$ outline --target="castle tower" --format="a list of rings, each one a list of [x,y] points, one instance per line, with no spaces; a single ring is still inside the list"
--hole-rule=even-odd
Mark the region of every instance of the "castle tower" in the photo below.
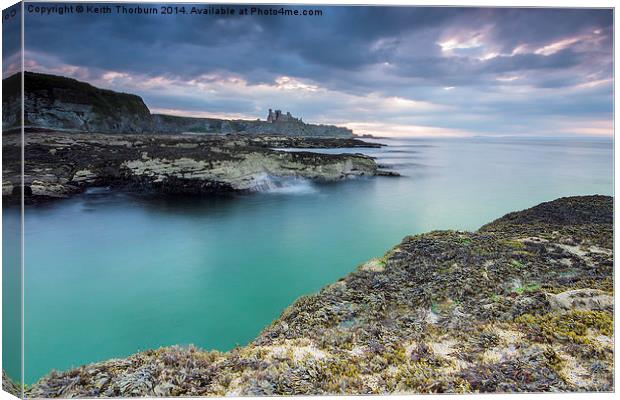
[[[288,111],[285,113],[277,109],[273,111],[270,107],[267,119],[267,123],[286,122],[301,122],[301,118],[296,118]]]

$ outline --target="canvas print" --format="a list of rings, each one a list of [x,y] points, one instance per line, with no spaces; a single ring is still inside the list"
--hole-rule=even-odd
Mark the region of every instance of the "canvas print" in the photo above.
[[[613,185],[613,8],[512,8],[169,3],[22,2],[3,9],[2,69],[2,257],[2,389],[20,397],[51,398],[542,392],[614,392]]]

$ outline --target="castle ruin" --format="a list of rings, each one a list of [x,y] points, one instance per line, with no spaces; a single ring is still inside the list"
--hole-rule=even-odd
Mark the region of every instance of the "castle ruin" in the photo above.
[[[296,118],[292,116],[290,112],[286,112],[286,114],[283,114],[281,110],[277,110],[273,111],[272,109],[269,109],[269,113],[267,118],[267,122],[269,123],[286,122],[297,122],[301,123],[302,122],[301,118]]]

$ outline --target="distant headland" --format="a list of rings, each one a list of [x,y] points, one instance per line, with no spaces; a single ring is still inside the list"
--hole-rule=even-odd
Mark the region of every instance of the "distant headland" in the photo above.
[[[280,110],[270,111],[266,120],[231,120],[215,118],[199,118],[151,113],[141,97],[134,94],[122,93],[95,87],[85,82],[66,77],[30,72],[25,72],[24,92],[24,124],[25,128],[50,129],[65,131],[132,134],[139,133],[177,134],[182,133],[215,134],[283,135],[292,136],[339,138],[350,138],[354,136],[351,129],[332,125],[310,124],[292,116],[289,112],[283,114]],[[3,130],[20,127],[19,114],[21,85],[20,74],[15,74],[3,80]]]

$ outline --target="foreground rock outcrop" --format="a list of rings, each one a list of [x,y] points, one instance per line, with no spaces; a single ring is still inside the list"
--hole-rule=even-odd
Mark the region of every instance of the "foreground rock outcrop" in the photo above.
[[[250,344],[225,353],[176,347],[147,351],[126,358],[92,364],[64,372],[53,372],[28,389],[30,397],[75,397],[308,394],[566,391],[613,391],[613,199],[605,196],[565,197],[499,219],[475,232],[437,231],[408,237],[380,258],[368,261],[354,272],[316,294],[300,298]]]
[[[24,127],[34,128],[97,133],[146,133],[179,134],[183,133],[226,134],[276,135],[322,137],[352,137],[353,133],[350,129],[331,125],[308,124],[294,118],[274,123],[258,120],[230,120],[214,118],[195,118],[151,113],[140,96],[97,88],[87,83],[66,77],[25,71],[24,76]],[[3,130],[20,129],[21,105],[21,74],[16,74],[3,80]]]
[[[95,186],[110,186],[124,190],[170,194],[218,194],[259,190],[275,178],[303,178],[320,181],[332,181],[361,176],[372,176],[382,174],[373,158],[359,154],[321,154],[302,151],[288,152],[271,149],[284,147],[307,148],[334,147],[373,147],[382,146],[355,139],[340,139],[235,135],[221,136],[195,135],[141,135],[84,134],[42,131],[25,134],[24,196],[27,203],[67,197]],[[15,133],[3,136],[3,198],[8,202],[20,202],[21,136]]]

